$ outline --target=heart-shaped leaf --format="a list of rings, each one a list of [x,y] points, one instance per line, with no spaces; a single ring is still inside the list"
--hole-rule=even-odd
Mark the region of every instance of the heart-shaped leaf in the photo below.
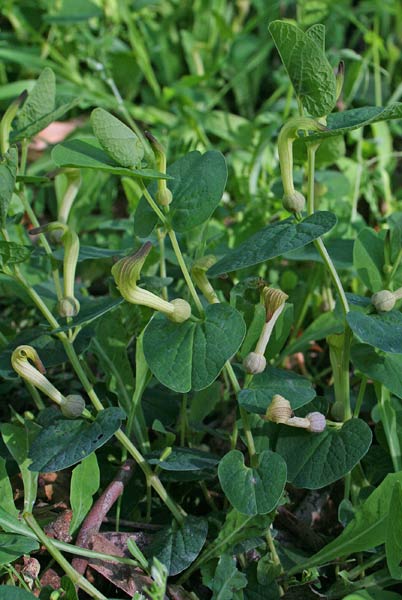
[[[197,150],[186,155],[168,167],[167,173],[175,179],[168,181],[168,186],[173,195],[173,200],[170,206],[170,216],[173,228],[179,232],[184,232],[201,224],[209,218],[221,200],[225,188],[227,177],[227,169],[225,160],[222,154],[216,151],[209,151],[202,155]],[[157,222],[157,217],[143,197],[136,210],[134,223],[135,233],[140,237],[146,237],[151,233]],[[151,185],[149,191],[153,197],[156,191],[156,185]]]
[[[309,489],[319,489],[339,479],[348,473],[361,459],[367,452],[370,446],[372,437],[370,428],[364,421],[357,419],[350,419],[339,429],[327,428],[324,432],[317,434],[285,426],[281,426],[276,450],[286,461],[288,472],[288,481],[297,486]]]
[[[286,464],[280,455],[269,450],[264,451],[258,455],[258,467],[247,467],[244,463],[244,456],[239,450],[232,450],[221,459],[218,469],[219,481],[224,492],[234,508],[240,513],[248,515],[265,514],[272,511],[277,505],[282,495],[286,480]]]
[[[84,169],[94,169],[110,173],[116,175],[131,177],[140,177],[146,179],[163,179],[167,176],[152,169],[131,169],[123,167],[105,152],[96,138],[90,136],[83,138],[77,138],[69,140],[55,146],[51,154],[53,160],[58,167],[72,167]]]
[[[22,130],[52,111],[55,107],[56,91],[56,80],[54,72],[47,66],[40,74],[22,107],[18,112],[17,121],[18,125],[17,130]]]
[[[296,93],[309,113],[313,116],[319,117],[330,113],[334,107],[336,100],[336,79],[332,68],[325,55],[323,47],[325,40],[323,29],[315,27],[305,32],[296,26],[286,21],[273,21],[268,27]]]
[[[149,558],[154,557],[158,558],[166,567],[170,576],[176,575],[184,570],[196,559],[202,548],[205,542],[208,530],[208,525],[207,520],[191,516],[188,516],[182,525],[178,524],[174,519],[171,524],[157,533],[154,537],[152,542],[145,551]]]
[[[151,371],[162,384],[175,391],[185,393],[191,389],[200,390],[206,387],[216,379],[227,360],[233,356],[240,346],[245,334],[245,324],[240,313],[229,305],[215,304],[206,307],[204,320],[199,322],[189,321],[179,324],[174,323],[161,314],[156,314],[145,329],[143,341],[143,348],[145,357]]]
[[[351,350],[351,358],[354,366],[366,376],[379,382],[385,386],[394,394],[402,399],[402,382],[401,378],[402,368],[402,356],[398,354],[378,354],[369,344],[355,344]]]
[[[396,310],[379,314],[372,314],[368,315],[357,311],[352,311],[348,313],[347,318],[348,323],[353,332],[359,339],[368,344],[386,352],[402,354],[402,313]]]
[[[336,218],[334,214],[326,211],[318,211],[302,221],[297,223],[291,218],[269,225],[252,236],[216,263],[208,272],[208,276],[214,276],[255,265],[295,249],[306,245],[329,231],[336,223]]]
[[[29,456],[32,462],[28,468],[33,471],[46,472],[58,471],[77,463],[107,442],[120,426],[125,415],[120,408],[110,407],[98,413],[95,420],[91,422],[80,420],[60,420],[40,432],[31,445]]]
[[[254,376],[249,388],[243,389],[239,394],[239,404],[249,411],[260,414],[265,414],[267,409],[271,402],[274,395],[278,394],[283,396],[290,402],[293,409],[296,409],[310,402],[316,395],[314,388],[309,380],[299,375],[287,370],[274,368],[268,366],[263,373]]]

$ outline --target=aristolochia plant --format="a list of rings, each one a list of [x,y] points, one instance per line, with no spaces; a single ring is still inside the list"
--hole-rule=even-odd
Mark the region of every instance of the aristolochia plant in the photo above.
[[[279,123],[277,146],[282,187],[276,181],[261,212],[265,219],[259,230],[220,225],[215,217],[228,177],[225,159],[219,151],[189,151],[173,163],[153,134],[143,135],[122,104],[124,122],[101,107],[93,110],[90,120],[92,131],[56,145],[51,154],[53,174],[31,175],[26,155],[32,137],[76,104],[56,97],[54,73],[46,67],[33,88],[10,104],[0,123],[0,260],[4,290],[18,294],[18,306],[26,306],[20,331],[1,331],[0,373],[23,395],[13,379],[18,373],[32,399],[32,412],[19,414],[19,403],[13,405],[12,422],[1,426],[4,443],[21,470],[25,494],[23,520],[19,520],[4,464],[4,507],[0,511],[0,524],[5,533],[25,536],[34,549],[41,543],[76,586],[98,600],[106,597],[83,576],[88,560],[106,559],[104,553],[88,550],[93,541],[92,496],[99,490],[99,463],[120,468],[95,510],[117,501],[137,465],[128,508],[123,499],[118,512],[126,523],[155,520],[160,527],[141,548],[128,535],[131,560],[120,550],[108,552],[107,560],[123,563],[148,597],[164,598],[170,576],[182,575],[178,583],[191,591],[196,569],[215,598],[241,598],[248,577],[260,587],[269,586],[269,598],[280,598],[299,572],[391,541],[379,523],[386,518],[391,493],[396,507],[400,481],[385,479],[388,502],[373,495],[363,503],[358,491],[368,484],[362,460],[372,444],[372,430],[360,416],[368,382],[372,380],[378,405],[372,417],[381,427],[381,452],[387,446],[393,468],[400,478],[402,462],[393,396],[402,397],[400,381],[393,375],[402,367],[402,315],[394,306],[401,297],[401,221],[388,220],[388,237],[362,227],[351,254],[350,245],[342,245],[345,222],[337,229],[336,206],[317,195],[315,160],[345,134],[363,126],[402,117],[402,103],[334,112],[344,77],[343,64],[335,74],[325,55],[325,29],[315,25],[305,32],[288,22],[274,21],[269,28],[295,92],[300,114]],[[344,501],[350,522],[340,537],[314,557],[281,553],[272,528],[279,507],[286,501],[285,485],[315,490],[338,481],[344,481]],[[73,467],[70,499],[77,547],[50,538],[44,532],[42,519],[35,509],[38,474]],[[130,220],[116,219],[93,231],[89,212],[79,213],[92,200],[91,189],[120,181],[130,203]],[[313,360],[305,361],[313,342],[327,338],[330,368],[322,371]],[[42,215],[34,193],[52,188],[56,190],[46,198],[59,201]],[[299,260],[308,261],[307,283],[288,269]],[[270,219],[281,198],[288,215]],[[319,305],[322,314],[305,327],[306,316]],[[71,567],[63,552],[81,554]],[[397,570],[388,549],[387,560],[394,577]],[[58,406],[45,408],[40,393]],[[306,172],[295,171],[296,153]],[[230,578],[229,596],[219,594]],[[254,572],[248,550],[259,563]],[[30,239],[22,223],[30,221]],[[376,529],[371,538],[360,529]],[[321,238],[330,232],[332,245]],[[94,453],[107,443],[107,451]]]

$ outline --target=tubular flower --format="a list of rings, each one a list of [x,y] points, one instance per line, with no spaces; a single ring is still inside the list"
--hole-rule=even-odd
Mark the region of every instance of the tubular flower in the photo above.
[[[164,149],[154,136],[148,132],[146,132],[146,138],[150,141],[155,157],[158,170],[162,173],[166,174],[166,155]],[[159,179],[157,183],[158,188],[155,197],[157,202],[162,206],[169,206],[173,199],[172,192],[168,189],[167,184],[165,179]]]
[[[23,103],[27,97],[28,93],[25,89],[11,104],[10,104],[3,116],[0,122],[0,152],[3,157],[5,156],[9,149],[10,145],[9,139],[12,128],[12,123],[17,113],[19,108]]]
[[[33,347],[26,345],[20,345],[12,352],[11,363],[13,368],[21,378],[39,390],[47,396],[60,407],[60,409],[64,416],[71,418],[77,417],[81,415],[85,407],[85,403],[82,397],[77,395],[70,395],[66,397],[61,394],[58,389],[54,387],[44,375],[46,371],[42,362],[37,352]]]
[[[283,424],[289,426],[306,429],[308,431],[315,433],[320,433],[324,431],[326,427],[326,420],[324,415],[318,412],[309,413],[305,418],[297,417],[293,416],[293,411],[289,401],[280,395],[275,395],[265,414],[264,419],[279,424]]]
[[[285,293],[278,289],[264,287],[262,293],[263,300],[266,311],[266,320],[261,333],[254,352],[249,353],[243,362],[243,366],[247,373],[253,374],[258,374],[263,372],[266,366],[265,351],[276,322],[283,310],[288,297]]]
[[[278,141],[278,149],[281,174],[284,192],[283,200],[282,201],[284,208],[290,212],[299,213],[303,211],[305,204],[305,199],[302,193],[295,190],[293,180],[293,143],[298,136],[298,131],[303,130],[322,131],[327,130],[325,126],[312,118],[306,117],[295,117],[287,122],[282,128],[279,134]]]
[[[170,319],[175,322],[180,323],[185,321],[191,316],[191,306],[183,299],[176,299],[170,302],[164,300],[155,294],[138,286],[137,282],[139,278],[142,267],[152,247],[151,243],[147,241],[138,251],[131,255],[120,259],[112,268],[112,274],[116,284],[121,294],[125,300],[131,303],[147,306],[163,313]]]
[[[33,235],[40,233],[51,232],[61,230],[62,232],[60,239],[64,247],[63,272],[63,279],[64,285],[63,296],[58,304],[58,310],[61,317],[72,317],[78,315],[80,308],[80,304],[74,295],[74,289],[76,268],[79,254],[80,244],[78,235],[65,224],[57,221],[41,227],[31,229],[29,233]]]

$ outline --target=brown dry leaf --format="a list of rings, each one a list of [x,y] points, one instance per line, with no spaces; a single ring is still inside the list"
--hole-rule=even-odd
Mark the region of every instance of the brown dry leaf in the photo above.
[[[41,577],[40,579],[40,583],[42,587],[44,587],[48,585],[54,589],[59,589],[61,586],[61,578],[53,569],[49,568],[45,572]]]
[[[70,542],[72,538],[70,534],[69,529],[72,518],[72,510],[68,509],[62,512],[53,522],[45,526],[44,530],[49,537],[55,538],[61,541],[66,542]]]
[[[40,563],[36,558],[32,558],[28,556],[23,556],[23,565],[21,570],[21,574],[24,580],[27,584],[30,589],[32,589],[35,580],[38,576],[40,571]]]
[[[150,586],[152,582],[151,578],[146,575],[138,568],[118,563],[104,561],[96,559],[92,559],[89,563],[89,566],[111,582],[117,587],[132,596],[137,591],[141,592],[144,586]],[[89,547],[93,550],[104,553],[124,557],[129,557],[130,555],[127,549],[127,539],[134,538],[139,545],[144,544],[143,533],[120,533],[110,532],[102,534],[95,534],[90,538]]]
[[[169,585],[167,589],[167,591],[171,600],[192,600],[193,596],[183,588],[181,586],[177,585]]]

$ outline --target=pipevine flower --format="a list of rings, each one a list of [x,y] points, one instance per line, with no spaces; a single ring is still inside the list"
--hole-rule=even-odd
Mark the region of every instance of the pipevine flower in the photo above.
[[[266,319],[254,352],[249,353],[243,362],[243,366],[247,373],[255,375],[263,372],[266,366],[265,351],[276,322],[285,307],[285,303],[289,296],[278,289],[266,287],[261,291],[266,312]]]
[[[278,141],[278,150],[281,174],[284,192],[282,201],[284,208],[290,212],[300,213],[304,210],[305,202],[305,197],[299,192],[295,190],[293,179],[293,144],[300,130],[323,131],[327,129],[325,126],[314,119],[307,117],[296,117],[289,120],[282,128],[279,134]]]
[[[220,302],[215,291],[209,281],[206,275],[206,271],[215,264],[217,258],[213,255],[207,255],[194,262],[194,263],[191,269],[191,274],[194,281],[205,297],[211,304]]]
[[[44,375],[46,371],[42,362],[36,350],[32,347],[28,345],[20,345],[12,352],[11,363],[13,368],[20,377],[43,393],[58,405],[63,415],[69,418],[75,418],[81,415],[85,408],[85,403],[83,398],[78,395],[69,395],[65,397],[58,389],[54,387]]]
[[[290,402],[280,395],[275,395],[270,404],[263,419],[279,424],[283,424],[289,426],[306,429],[308,431],[315,433],[320,433],[324,431],[326,427],[326,420],[324,415],[318,412],[314,412],[307,414],[305,418],[293,416],[293,411]]]
[[[58,311],[61,317],[71,317],[75,316],[79,313],[80,307],[79,301],[75,298],[74,293],[75,276],[79,253],[80,244],[78,235],[70,227],[63,223],[57,221],[37,228],[31,229],[29,233],[33,235],[40,233],[51,232],[61,230],[62,234],[60,240],[64,247],[63,270],[63,295],[58,304]]]
[[[140,276],[142,267],[152,247],[151,242],[146,242],[137,252],[121,259],[112,267],[112,274],[119,290],[124,299],[129,303],[143,305],[163,313],[170,319],[175,322],[180,323],[185,321],[191,316],[191,308],[187,301],[180,298],[170,301],[166,301],[155,294],[138,286],[137,282]]]
[[[162,173],[166,174],[166,155],[163,147],[157,140],[150,132],[146,132],[145,134],[147,138],[150,142],[154,153],[158,170]],[[157,191],[155,197],[156,201],[162,206],[167,206],[171,203],[173,198],[172,193],[167,186],[166,179],[158,179],[157,186]]]

